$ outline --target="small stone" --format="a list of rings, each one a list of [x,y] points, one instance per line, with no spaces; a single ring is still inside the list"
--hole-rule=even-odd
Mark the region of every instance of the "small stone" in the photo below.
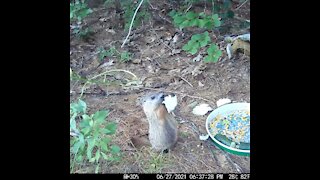
[[[134,64],[140,64],[141,63],[141,59],[135,59],[131,62]]]

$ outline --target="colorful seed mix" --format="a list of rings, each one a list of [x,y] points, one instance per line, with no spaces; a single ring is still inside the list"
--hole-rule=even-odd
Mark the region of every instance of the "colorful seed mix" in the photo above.
[[[209,125],[209,129],[210,133],[214,136],[219,133],[220,134],[224,135],[229,139],[238,144],[242,142],[246,143],[250,143],[250,112],[246,111],[241,111],[237,110],[225,115],[226,116],[217,115],[216,118],[211,121]]]

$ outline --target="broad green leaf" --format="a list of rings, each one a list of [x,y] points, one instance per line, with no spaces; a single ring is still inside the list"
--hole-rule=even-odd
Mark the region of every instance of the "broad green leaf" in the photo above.
[[[104,127],[112,132],[110,133],[113,134],[116,132],[117,124],[115,122],[111,122]]]
[[[100,158],[100,151],[99,148],[96,152],[95,157],[96,162],[98,162]]]
[[[93,119],[99,124],[100,124],[105,120],[108,115],[108,111],[102,110],[104,111],[98,111],[94,114]]]
[[[95,158],[93,157],[94,158],[90,158],[89,161],[91,163],[95,162]]]
[[[106,129],[102,129],[100,130],[101,132],[102,133],[108,135],[113,134],[111,130],[104,128]]]
[[[71,151],[73,154],[76,154],[78,151],[81,145],[81,142],[79,141],[77,142],[72,146]]]
[[[192,47],[198,50],[200,47],[200,43],[198,42],[194,42]]]
[[[200,13],[199,14],[200,17],[205,17],[207,15],[203,12],[202,12]]]
[[[90,132],[91,128],[91,127],[88,126],[84,128],[80,131],[84,134],[85,135],[86,135]]]
[[[189,24],[191,27],[196,26],[198,26],[198,19],[193,19],[195,20],[191,20]]]
[[[190,43],[185,44],[182,48],[182,50],[187,51],[188,51],[192,48],[192,44]],[[189,40],[189,42],[190,42],[190,41]]]
[[[98,139],[99,133],[98,129],[97,131],[96,129],[93,134],[93,138],[96,139]]]
[[[88,121],[91,120],[91,117],[86,114],[85,114],[83,115],[82,116],[82,121],[90,122]]]
[[[209,55],[213,55],[218,48],[216,45],[213,44],[211,45],[210,46],[207,50],[207,51]]]
[[[108,157],[105,153],[101,152],[102,157],[106,160],[108,160]]]
[[[199,42],[200,47],[205,47],[208,43],[208,42],[204,40]]]
[[[196,34],[192,36],[191,39],[193,41],[197,41],[201,39],[202,38],[202,34]],[[190,42],[190,41],[189,40],[189,42]]]
[[[211,39],[209,35],[207,35],[204,37],[204,41],[207,42],[207,43],[211,41]]]
[[[170,11],[168,15],[172,17],[175,15],[176,15],[176,11],[175,10],[171,10],[173,11]]]
[[[88,146],[87,149],[87,158],[90,159],[92,158],[92,151],[95,145],[95,139],[89,138],[91,139],[87,139]]]
[[[76,125],[76,123],[75,119],[71,119],[70,122],[70,129],[73,130],[77,130]]]
[[[204,58],[204,61],[207,62],[217,62],[219,58],[222,54],[222,51],[218,49],[214,51],[213,54],[210,54]]]
[[[115,154],[120,152],[120,147],[116,145],[113,145],[109,148],[111,149],[111,153]]]
[[[87,11],[88,15],[89,14],[93,12],[93,10],[89,8]]]
[[[195,13],[191,11],[190,11],[186,13],[186,17],[189,19],[195,19],[198,15]]]
[[[81,133],[79,133],[79,141],[84,145],[85,144],[84,135]]]
[[[212,62],[213,60],[211,56],[207,55],[208,56],[205,56],[203,60],[205,61],[203,62]]]
[[[73,112],[78,113],[83,112],[81,113],[85,113],[86,111],[86,103],[83,101],[79,99],[78,103],[71,103],[70,108],[71,108]]]
[[[180,28],[184,28],[190,26],[190,20],[186,20],[182,22],[179,26]]]
[[[90,120],[89,123],[90,126],[92,127],[94,123],[94,121],[92,120]]]
[[[203,28],[207,22],[207,21],[202,19],[198,19],[197,21],[197,25],[201,28]]]
[[[220,50],[218,50],[214,56],[214,62],[217,62],[221,55],[222,55],[222,51]]]
[[[107,144],[109,144],[109,141],[110,143],[112,139],[108,137],[106,137],[105,139],[104,137],[104,142]]]
[[[193,55],[197,53],[198,49],[197,48],[193,48],[188,52]],[[198,43],[197,42],[197,44],[198,44]]]
[[[214,20],[213,23],[215,27],[219,27],[221,25],[221,21],[219,20]]]
[[[102,150],[102,151],[107,152],[108,150],[107,142],[101,141],[100,142],[100,146]]]
[[[70,146],[73,146],[77,141],[78,143],[78,138],[71,137],[70,142]]]
[[[81,155],[77,155],[76,160],[78,162],[82,162],[83,160],[83,156]]]
[[[215,27],[218,27],[222,24],[221,23],[219,19],[218,14],[214,14],[213,16],[212,14],[213,23]]]
[[[214,22],[211,20],[210,20],[206,22],[205,27],[205,28],[209,29],[212,29],[214,25]]]
[[[79,124],[81,129],[82,128],[89,127],[90,126],[89,123],[90,119],[91,120],[90,116],[89,116],[86,114],[85,113],[82,117],[82,120]]]
[[[207,32],[206,30],[203,34],[203,35],[208,36],[209,36],[208,30]]]
[[[78,29],[74,29],[73,32],[73,34],[78,34],[80,31],[80,29],[76,28]]]
[[[174,23],[178,25],[182,23],[182,22],[186,19],[180,16],[174,18]]]

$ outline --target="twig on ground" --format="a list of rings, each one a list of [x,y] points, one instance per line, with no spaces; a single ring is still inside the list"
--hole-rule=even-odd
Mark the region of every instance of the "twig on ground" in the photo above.
[[[228,154],[224,152],[224,154],[229,162],[235,167],[238,172],[238,173],[242,173],[243,171],[241,167],[232,160],[231,159]]]
[[[137,13],[137,12],[142,4],[144,0],[141,0],[141,1],[136,10],[131,21],[131,24],[130,25],[128,34],[123,43],[121,46],[122,49],[127,40],[130,34],[131,30],[131,29],[133,25],[134,20]]]
[[[236,10],[240,9],[248,0],[245,0],[240,6],[235,9]]]
[[[194,86],[184,78],[181,76],[179,76],[180,78],[192,87]]]
[[[185,13],[186,13],[191,9],[192,5],[191,3],[190,6],[186,9]]]
[[[148,0],[148,3],[153,10],[158,10],[158,8],[154,7]]]
[[[134,76],[135,79],[137,79],[137,76],[131,72],[126,70],[120,69],[115,69],[107,71],[106,71],[95,76],[87,80],[91,80],[103,75],[111,72],[119,72],[120,71],[125,72],[133,76]]]
[[[159,37],[155,31],[155,30],[152,26],[152,29],[151,29],[157,38],[158,42],[160,38]],[[160,43],[164,45],[172,51],[174,50],[169,46],[163,42],[159,41],[162,42]]]

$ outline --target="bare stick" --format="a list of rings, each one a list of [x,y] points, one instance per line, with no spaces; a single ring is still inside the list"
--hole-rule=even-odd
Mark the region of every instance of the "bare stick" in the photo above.
[[[236,10],[240,9],[248,0],[247,0],[240,5],[240,6],[235,9]]]
[[[190,4],[190,6],[186,9],[185,13],[187,13],[190,9],[192,6],[192,4]]]
[[[130,34],[133,23],[138,10],[139,10],[139,9],[143,2],[143,0],[141,0],[141,1],[136,10],[134,14],[130,25],[128,34],[123,43],[121,46],[122,49],[127,40]]]
[[[184,78],[181,76],[179,76],[180,78],[192,87],[194,86]]]
[[[133,76],[134,76],[135,79],[137,79],[137,76],[131,72],[126,70],[120,69],[115,69],[107,71],[106,71],[91,78],[88,80],[91,80],[103,75],[111,72],[119,72],[120,71],[125,72]]]

